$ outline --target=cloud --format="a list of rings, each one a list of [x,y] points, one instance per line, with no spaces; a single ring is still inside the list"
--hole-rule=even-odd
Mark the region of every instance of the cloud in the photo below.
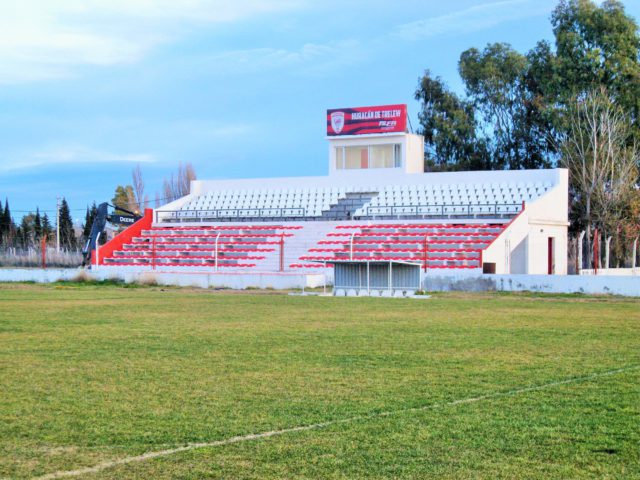
[[[395,30],[393,35],[408,41],[413,41],[447,34],[466,33],[487,29],[502,23],[541,14],[547,14],[553,4],[552,0],[535,1],[531,0],[505,0],[476,5],[465,9],[442,15],[399,25]]]
[[[205,66],[208,71],[219,75],[240,74],[248,74],[277,69],[296,69],[302,73],[309,74],[321,74],[343,65],[353,63],[357,61],[366,55],[358,41],[352,40],[346,40],[320,44],[307,43],[296,49],[282,49],[270,47],[229,51],[209,56],[204,60],[199,57],[198,62]]]
[[[94,149],[79,145],[68,145],[64,146],[57,146],[38,151],[11,155],[11,160],[4,162],[0,166],[0,170],[5,172],[28,169],[39,167],[67,164],[121,163],[147,163],[156,161],[155,156],[144,153],[131,153],[123,154],[103,151]]]
[[[235,22],[264,14],[298,7],[298,0],[245,0],[238,2],[222,0],[21,0],[0,2],[0,84],[11,84],[68,77],[73,75],[77,67],[85,65],[115,65],[137,62],[156,46],[176,39],[196,27]]]

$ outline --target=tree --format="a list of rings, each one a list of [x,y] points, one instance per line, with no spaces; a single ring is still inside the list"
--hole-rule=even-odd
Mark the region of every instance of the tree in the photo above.
[[[415,93],[416,100],[420,100],[422,104],[419,114],[420,127],[419,131],[425,138],[425,164],[427,170],[436,169],[440,170],[481,169],[490,168],[488,155],[483,140],[476,138],[476,125],[472,104],[461,99],[454,93],[449,90],[440,77],[433,78],[431,73],[427,69]]]
[[[36,212],[34,219],[33,228],[34,226],[34,241],[39,241],[42,235],[42,220],[39,211],[39,207],[38,209],[37,207]]]
[[[633,135],[629,141],[640,142],[640,38],[636,21],[626,14],[622,3],[617,0],[608,0],[599,5],[591,0],[561,0],[552,13],[551,22],[555,38],[555,50],[549,42],[541,41],[524,56],[505,43],[488,44],[482,51],[472,47],[460,55],[459,72],[464,82],[467,98],[461,98],[443,89],[440,79],[432,79],[428,71],[416,91],[416,99],[423,101],[421,124],[426,137],[426,154],[453,169],[468,168],[469,142],[478,144],[480,150],[488,150],[489,161],[472,161],[473,168],[538,168],[553,165],[559,160],[558,146],[569,129],[567,112],[574,100],[601,86],[605,87],[613,100],[630,116]]]
[[[549,145],[546,141],[548,126],[538,111],[539,104],[536,92],[528,90],[535,85],[529,72],[530,64],[528,57],[513,50],[510,45],[503,43],[490,44],[482,51],[472,48],[462,52],[459,63],[459,72],[465,84],[467,94],[475,110],[480,113],[484,121],[485,137],[490,138],[491,158],[491,169],[507,168],[512,169],[549,167]]]
[[[166,201],[170,202],[189,194],[190,190],[190,182],[196,179],[196,175],[195,170],[189,162],[183,165],[180,161],[178,168],[177,174],[172,173],[169,179],[165,179],[163,185],[164,196]]]
[[[35,242],[34,233],[34,214],[30,213],[23,216],[21,222],[16,231],[16,236],[17,242],[19,247],[25,248],[30,248],[34,246]]]
[[[77,245],[74,227],[68,204],[64,197],[61,202],[59,213],[60,244],[63,249],[74,249]]]
[[[132,172],[132,177],[133,189],[135,196],[136,201],[138,205],[139,210],[147,208],[148,204],[148,198],[144,194],[145,186],[140,166],[138,163]]]
[[[52,238],[53,228],[47,214],[45,212],[42,218],[42,235],[46,237],[47,239],[51,239]]]
[[[121,214],[125,214],[126,212],[122,210],[123,209],[134,212],[140,211],[140,207],[136,200],[134,191],[132,185],[127,185],[125,186],[117,186],[112,201],[112,203],[116,208],[116,213]],[[121,208],[119,210],[117,207]]]
[[[607,0],[600,6],[590,0],[561,0],[552,15],[551,21],[555,38],[556,52],[552,68],[554,72],[551,82],[558,104],[569,105],[574,98],[599,86],[604,86],[609,94],[621,108],[629,113],[634,124],[634,138],[639,139],[640,127],[637,122],[640,118],[640,38],[638,34],[638,26],[634,19],[626,14],[623,3],[616,0]]]
[[[2,237],[1,239],[5,246],[11,246],[16,232],[16,228],[11,215],[10,210],[8,199],[5,199],[5,206],[0,219],[0,223],[2,224]]]
[[[567,112],[566,124],[570,127],[561,142],[562,165],[569,169],[572,189],[572,217],[574,225],[586,229],[589,248],[588,258],[591,258],[591,232],[595,227],[606,234],[615,233],[628,217],[638,175],[638,166],[640,159],[640,147],[632,140],[633,132],[629,116],[613,100],[603,87],[576,99]]]

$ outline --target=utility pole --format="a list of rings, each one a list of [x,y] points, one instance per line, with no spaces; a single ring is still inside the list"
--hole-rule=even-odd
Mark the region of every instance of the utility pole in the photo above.
[[[60,218],[60,202],[59,204],[60,197],[56,197],[56,252],[59,253],[60,249],[60,228],[59,224]]]

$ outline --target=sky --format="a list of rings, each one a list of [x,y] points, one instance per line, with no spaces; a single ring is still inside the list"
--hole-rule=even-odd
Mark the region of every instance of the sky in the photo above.
[[[483,48],[487,43],[502,41],[525,53],[541,39],[553,40],[549,19],[556,0],[395,0],[268,0],[20,0],[0,0],[0,199],[8,198],[15,220],[37,207],[53,215],[57,197],[66,197],[75,220],[82,220],[87,204],[110,200],[117,185],[131,183],[131,169],[140,164],[151,201],[161,189],[162,179],[177,169],[178,162],[190,162],[201,179],[321,175],[327,174],[326,108],[407,103],[413,129],[417,128],[418,103],[413,98],[418,79],[426,69],[439,76],[458,94],[464,91],[456,68],[460,53],[470,47]],[[628,14],[640,19],[640,0],[625,1]]]

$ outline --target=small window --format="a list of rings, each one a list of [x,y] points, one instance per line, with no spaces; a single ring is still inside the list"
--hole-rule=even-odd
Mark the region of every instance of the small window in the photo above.
[[[364,169],[368,168],[368,163],[369,155],[367,146],[359,147],[345,147],[345,169]]]
[[[343,169],[345,168],[344,157],[344,147],[336,147],[335,150],[336,165],[336,169]]]
[[[387,145],[375,145],[370,147],[371,157],[371,168],[394,168],[394,145],[389,144]]]
[[[383,144],[381,145],[345,146],[335,148],[335,168],[339,170],[346,169],[393,168],[400,168],[402,165],[401,148],[401,144]]]

